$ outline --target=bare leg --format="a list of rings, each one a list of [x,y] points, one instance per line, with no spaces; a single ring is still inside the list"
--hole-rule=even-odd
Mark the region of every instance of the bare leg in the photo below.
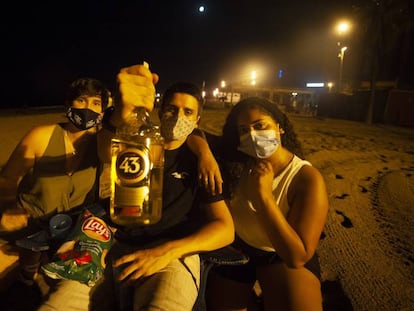
[[[257,272],[258,279],[263,293],[265,310],[292,310],[299,311],[303,310],[310,311],[322,311],[322,297],[320,283],[317,277],[311,272],[305,268],[293,269],[288,267],[283,263],[276,264],[258,267]]]

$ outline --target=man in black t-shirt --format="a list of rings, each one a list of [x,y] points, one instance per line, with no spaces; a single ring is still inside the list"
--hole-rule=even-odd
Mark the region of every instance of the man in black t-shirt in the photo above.
[[[117,243],[113,246],[112,253],[115,274],[119,281],[125,282],[133,288],[134,296],[133,304],[135,309],[145,309],[150,306],[168,310],[191,310],[198,293],[199,277],[199,252],[217,249],[230,243],[234,237],[234,229],[231,217],[221,194],[212,195],[199,185],[197,159],[186,143],[187,138],[198,125],[202,108],[202,99],[200,90],[194,84],[182,82],[171,85],[164,94],[159,112],[161,134],[165,140],[165,156],[162,219],[153,225],[145,225],[127,229],[119,228],[115,236]],[[121,298],[121,304],[129,303]],[[205,216],[199,221],[200,214]]]

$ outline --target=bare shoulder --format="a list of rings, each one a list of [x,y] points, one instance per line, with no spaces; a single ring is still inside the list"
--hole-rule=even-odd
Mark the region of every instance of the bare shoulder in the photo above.
[[[17,179],[21,178],[34,164],[35,159],[42,156],[48,144],[53,131],[56,125],[43,125],[34,127],[28,131],[24,137],[20,141],[12,153],[3,169],[7,176],[12,176],[12,178]]]
[[[51,124],[47,125],[42,125],[34,127],[27,132],[18,145],[25,150],[25,153],[32,154],[36,154],[37,156],[42,155],[45,149],[56,126],[56,124]]]
[[[319,170],[313,166],[308,165],[304,165],[293,179],[288,191],[288,198],[289,202],[292,206],[292,211],[298,211],[297,217],[301,218],[298,214],[302,215],[305,211],[309,211],[311,213],[317,213],[320,217],[320,223],[324,222],[327,211],[329,207],[327,188],[323,176]]]
[[[303,165],[301,169],[300,170],[299,169],[298,176],[302,176],[300,177],[306,179],[308,178],[312,180],[313,179],[323,179],[323,177],[319,170],[315,167],[311,165]]]
[[[56,126],[56,124],[50,124],[46,125],[42,125],[36,126],[30,129],[26,134],[22,140],[25,141],[36,141],[41,140],[46,138],[50,138],[51,135]]]
[[[325,188],[325,184],[324,177],[318,169],[311,165],[304,165],[298,172],[292,181],[291,187],[289,188],[304,191],[317,188]]]

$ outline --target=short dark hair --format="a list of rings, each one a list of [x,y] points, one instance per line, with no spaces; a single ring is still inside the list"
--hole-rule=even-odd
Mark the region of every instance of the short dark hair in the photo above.
[[[67,89],[66,96],[66,100],[67,104],[69,104],[78,97],[82,95],[93,96],[100,96],[102,103],[102,111],[104,111],[108,105],[109,102],[110,92],[102,82],[96,79],[92,78],[84,77],[86,78],[79,78],[75,80],[71,83]]]
[[[203,98],[202,93],[200,88],[194,84],[189,82],[176,82],[169,86],[162,96],[161,104],[161,108],[162,110],[165,105],[169,104],[172,98],[175,93],[184,93],[192,96],[197,99],[198,105],[198,115],[201,115],[202,110],[203,106]]]

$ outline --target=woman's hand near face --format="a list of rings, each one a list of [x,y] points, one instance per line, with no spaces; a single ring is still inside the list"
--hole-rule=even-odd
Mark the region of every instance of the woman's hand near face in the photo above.
[[[249,172],[248,179],[248,186],[247,188],[250,192],[250,198],[254,206],[260,207],[265,199],[271,198],[273,197],[272,188],[274,176],[274,172],[272,166],[270,162],[265,160],[258,160],[254,166]]]

